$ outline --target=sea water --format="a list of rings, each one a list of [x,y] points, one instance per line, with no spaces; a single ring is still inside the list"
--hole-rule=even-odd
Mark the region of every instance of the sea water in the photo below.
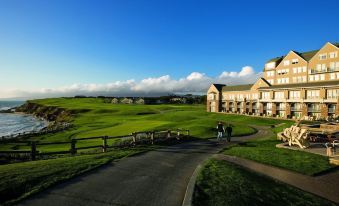
[[[20,133],[27,132],[38,131],[47,126],[47,122],[39,119],[30,115],[21,114],[5,113],[0,113],[0,137],[4,136],[13,135]],[[0,110],[6,110],[19,106],[25,102],[13,101],[0,101]]]

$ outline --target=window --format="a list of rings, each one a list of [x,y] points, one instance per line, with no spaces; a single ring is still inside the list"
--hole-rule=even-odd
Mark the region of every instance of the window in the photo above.
[[[284,92],[274,92],[274,98],[277,99],[284,99]]]
[[[215,95],[213,94],[209,94],[209,100],[215,100]]]
[[[315,99],[319,98],[320,91],[318,90],[307,90],[307,99]]]
[[[306,78],[307,80],[306,76],[302,76],[302,81],[305,82],[306,82]]]
[[[324,54],[319,54],[319,59],[321,60],[325,60],[327,58],[327,54],[326,53]]]
[[[266,72],[267,76],[268,77],[274,76],[274,71],[270,71]]]
[[[292,78],[293,83],[297,83],[306,82],[306,76],[296,76]]]
[[[321,74],[320,76],[320,80],[323,80],[321,81],[325,80],[325,74]]]
[[[278,78],[277,80],[277,84],[284,84],[289,83],[289,78]]]
[[[332,71],[339,70],[339,62],[330,62],[330,67],[328,68]]]
[[[298,63],[298,59],[292,59],[292,64],[297,64]]]
[[[289,60],[285,60],[284,62],[284,66],[288,66],[289,64]]]
[[[267,105],[267,110],[272,110],[272,103],[267,103],[267,104],[266,107]]]
[[[309,81],[314,81],[314,75],[310,76],[309,77]]]
[[[269,99],[270,97],[270,92],[262,92],[262,99]]]
[[[274,80],[273,79],[269,79],[267,80],[272,86],[274,84]]]
[[[290,69],[280,69],[282,70],[277,70],[278,75],[281,75],[288,74],[289,70]]]
[[[275,62],[269,62],[271,63],[267,63],[266,66],[267,69],[271,69],[275,68]]]
[[[252,99],[256,100],[257,98],[258,100],[258,93],[254,93],[256,94],[252,94]]]
[[[289,91],[289,98],[292,99],[300,99],[300,91]]]
[[[339,89],[329,89],[331,90],[327,90],[327,99],[337,99],[335,98],[339,97]]]
[[[307,70],[306,66],[303,67],[303,72],[306,72]]]
[[[332,80],[336,79],[336,74],[335,73],[331,73],[330,76],[330,80]]]
[[[231,100],[235,100],[235,95],[229,95],[229,99]]]
[[[293,69],[293,73],[297,73],[297,68],[295,66]]]
[[[329,58],[336,58],[337,56],[337,52],[333,52],[329,53]]]
[[[326,72],[326,64],[317,64],[316,67],[316,71],[319,72]]]
[[[319,80],[319,75],[314,75],[314,80],[317,81]]]

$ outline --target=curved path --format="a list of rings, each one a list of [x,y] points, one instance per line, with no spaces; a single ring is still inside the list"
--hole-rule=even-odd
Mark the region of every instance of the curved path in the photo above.
[[[45,206],[54,205],[142,205],[148,206],[155,205],[170,205],[177,206],[181,205],[185,195],[187,185],[194,170],[201,162],[217,153],[223,148],[230,144],[218,144],[214,141],[201,140],[180,144],[159,149],[124,159],[120,161],[111,163],[107,165],[66,182],[55,186],[20,203],[20,205],[32,205],[36,206],[41,205]],[[262,127],[255,127],[258,131],[256,134],[242,137],[234,137],[232,140],[238,141],[261,136],[267,135],[269,131]]]
[[[264,164],[250,160],[228,155],[219,154],[213,157],[219,160],[222,160],[236,164],[255,172],[264,175],[293,186],[308,192],[312,193],[329,200],[339,204],[339,189],[338,185],[339,181],[339,169],[335,168],[332,172],[317,176],[311,176],[305,175],[284,169]]]

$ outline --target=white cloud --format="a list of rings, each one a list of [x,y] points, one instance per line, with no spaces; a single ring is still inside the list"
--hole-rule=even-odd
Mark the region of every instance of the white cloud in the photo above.
[[[188,76],[185,78],[188,80],[197,80],[201,79],[206,75],[204,73],[194,72],[193,72]]]
[[[222,72],[220,76],[219,77],[219,78],[236,77],[243,77],[251,75],[255,74],[254,73],[254,72],[253,68],[249,66],[246,66],[242,68],[240,72],[225,72],[227,71]]]
[[[252,67],[248,66],[244,66],[239,72],[234,71],[228,72],[224,71],[217,77],[208,77],[205,73],[193,72],[184,78],[177,79],[173,79],[168,75],[157,77],[152,77],[137,81],[133,79],[124,81],[120,81],[104,84],[74,84],[67,86],[56,88],[45,88],[38,90],[30,90],[30,91],[14,89],[8,90],[0,90],[0,98],[10,98],[19,97],[32,98],[55,97],[64,96],[85,95],[98,96],[96,95],[117,96],[150,96],[165,95],[169,93],[205,93],[206,91],[212,83],[219,83],[229,85],[252,83],[254,83],[261,74],[262,73],[255,73]]]

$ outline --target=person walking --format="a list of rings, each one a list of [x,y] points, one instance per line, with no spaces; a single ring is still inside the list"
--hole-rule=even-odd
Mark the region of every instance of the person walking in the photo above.
[[[224,124],[223,126],[222,122],[218,122],[217,129],[218,133],[217,138],[218,141],[222,140],[223,134],[224,136],[225,131]]]
[[[232,130],[232,128],[229,123],[227,127],[226,126],[227,137],[227,141],[230,142],[231,140]]]

